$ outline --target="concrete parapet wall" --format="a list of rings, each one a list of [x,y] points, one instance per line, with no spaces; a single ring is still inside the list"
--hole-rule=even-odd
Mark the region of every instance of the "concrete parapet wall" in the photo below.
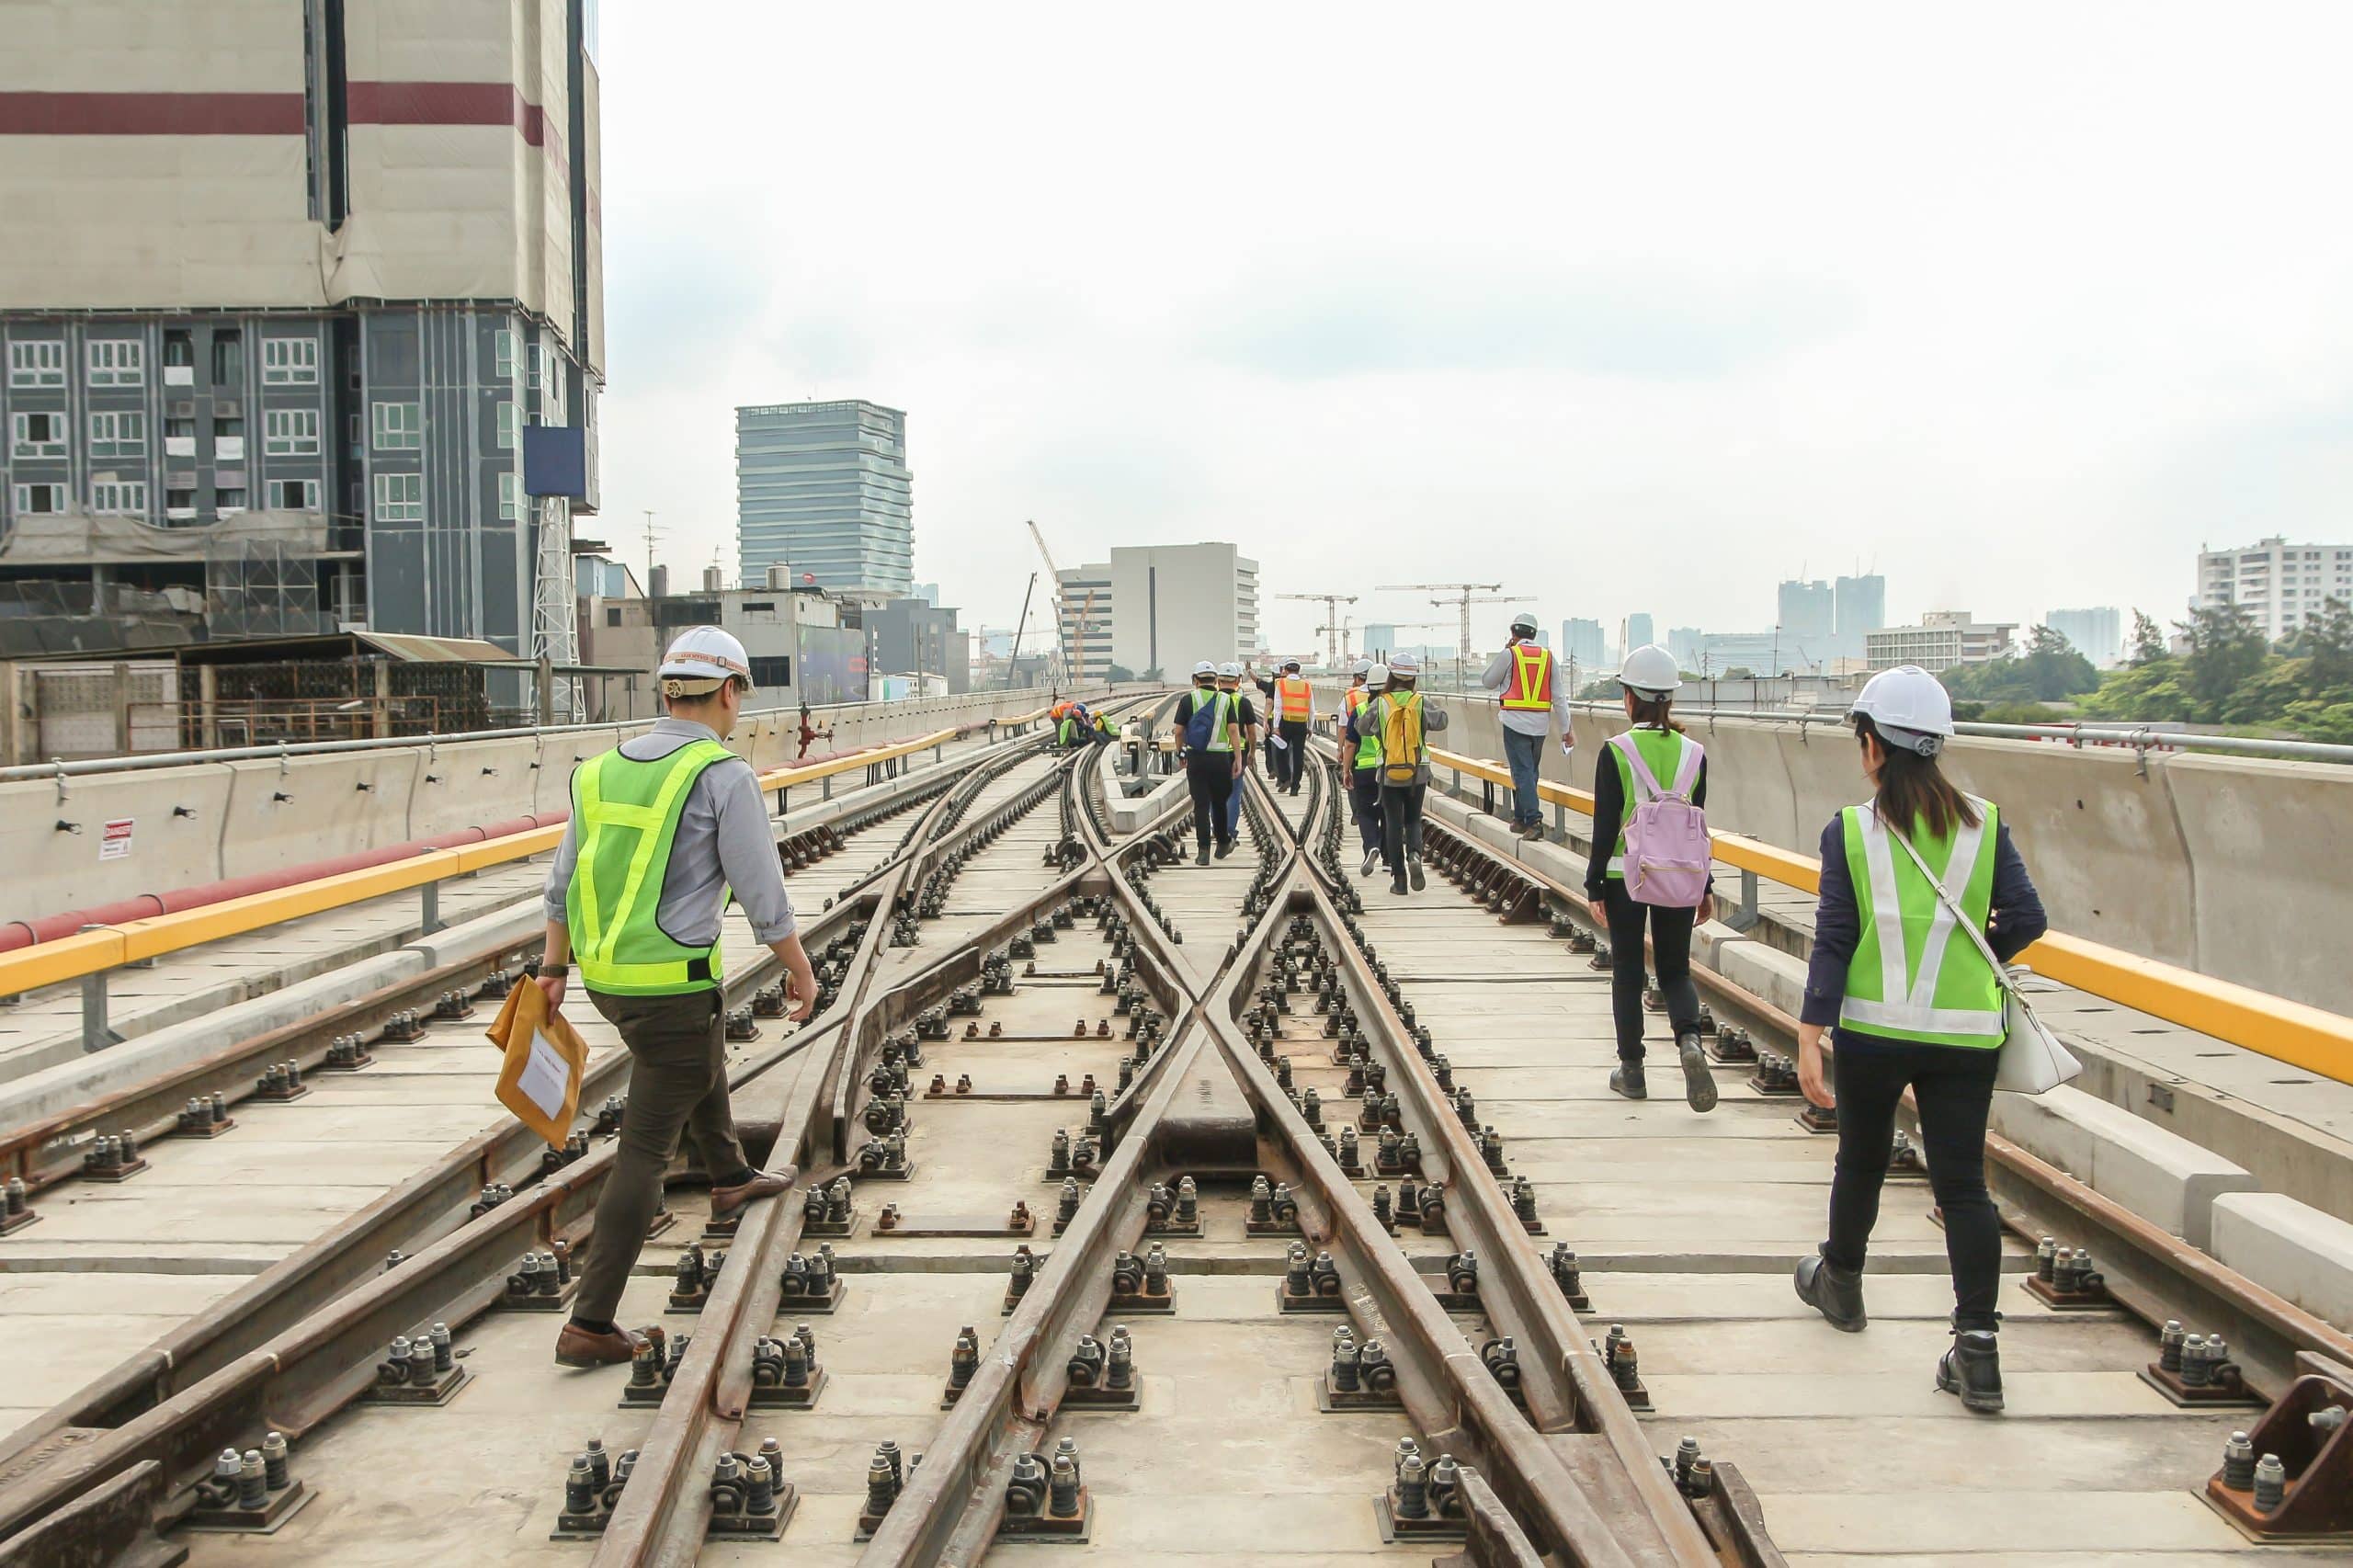
[[[120,900],[305,864],[464,829],[565,812],[574,764],[650,727],[641,724],[531,736],[468,740],[95,773],[64,778],[0,781],[0,860],[11,872],[0,920],[29,920]],[[1045,693],[1024,689],[813,710],[814,722],[834,728],[833,738],[812,743],[814,755],[882,744],[945,728],[1033,711],[1045,704]],[[800,755],[798,715],[783,711],[747,717],[730,744],[764,770],[790,766]],[[127,853],[101,859],[107,822],[131,822]]]
[[[1962,786],[2001,806],[2058,931],[2336,1011],[2353,1012],[2353,967],[2316,960],[2330,934],[2353,925],[2353,767],[2180,753],[2155,753],[1961,736],[1945,752],[1947,768]],[[1689,732],[1709,749],[1711,824],[1811,856],[1833,814],[1866,795],[1856,744],[1841,724],[1695,717]],[[1503,755],[1498,713],[1488,700],[1438,696],[1451,721],[1438,743],[1446,749],[1499,760]],[[1588,790],[1603,743],[1624,727],[1623,719],[1580,710],[1574,716],[1575,758],[1566,759],[1548,742],[1543,775]]]

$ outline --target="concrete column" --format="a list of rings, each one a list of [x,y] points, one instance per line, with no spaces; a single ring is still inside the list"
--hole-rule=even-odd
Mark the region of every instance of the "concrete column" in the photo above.
[[[21,692],[19,669],[13,662],[0,660],[0,766],[18,765],[31,760],[24,736],[26,713]]]
[[[387,659],[373,661],[372,671],[373,695],[371,730],[373,738],[381,739],[389,738],[392,733],[391,708],[391,662]]]
[[[218,666],[207,664],[199,667],[199,687],[200,738],[201,746],[206,749],[215,749],[221,746],[218,704]]]
[[[127,663],[118,662],[111,665],[114,720],[114,748],[117,755],[128,755],[131,748],[131,709],[130,702],[131,673]]]

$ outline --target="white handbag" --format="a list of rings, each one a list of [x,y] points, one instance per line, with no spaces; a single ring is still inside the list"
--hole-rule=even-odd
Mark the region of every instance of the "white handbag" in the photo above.
[[[1891,831],[1888,835],[1903,847],[1925,877],[1961,928],[1967,931],[1995,972],[2005,998],[2005,1036],[2000,1050],[1994,1088],[2001,1091],[2039,1096],[2081,1074],[2082,1065],[2036,1014],[2018,986],[2017,975],[1997,958],[1985,936],[1902,834]]]

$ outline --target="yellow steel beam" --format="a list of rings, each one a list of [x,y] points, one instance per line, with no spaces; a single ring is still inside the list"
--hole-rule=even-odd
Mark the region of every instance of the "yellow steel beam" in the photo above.
[[[2085,992],[2337,1081],[2353,1083],[2353,1018],[2055,931],[2018,955],[2035,972]],[[1819,893],[1819,858],[1775,846],[1746,835],[1718,833],[1711,846],[1715,858],[1781,885]],[[1506,787],[1511,781],[1507,767],[1433,748],[1432,764]],[[1591,817],[1594,801],[1589,792],[1540,780],[1540,797]]]
[[[17,994],[75,979],[128,962],[159,956],[553,850],[561,840],[564,824],[556,824],[449,849],[430,850],[377,866],[76,935],[0,955],[0,994]],[[762,791],[794,787],[922,751],[955,738],[961,732],[949,728],[892,744],[807,765],[773,769],[758,776]]]

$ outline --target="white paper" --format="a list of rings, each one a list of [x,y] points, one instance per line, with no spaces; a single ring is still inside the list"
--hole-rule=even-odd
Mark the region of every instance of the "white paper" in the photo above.
[[[526,1062],[517,1079],[517,1087],[544,1116],[552,1119],[563,1114],[568,1082],[568,1067],[563,1053],[537,1029],[533,1029]]]

